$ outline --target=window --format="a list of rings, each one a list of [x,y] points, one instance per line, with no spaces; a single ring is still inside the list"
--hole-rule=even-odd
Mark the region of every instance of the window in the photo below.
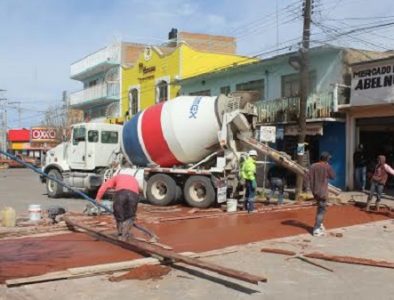
[[[102,131],[101,134],[101,143],[106,144],[114,144],[118,143],[118,132],[114,131]]]
[[[286,98],[293,97],[298,97],[300,94],[300,78],[298,73],[294,73],[296,74],[293,74],[282,76],[282,97]],[[309,74],[309,90],[310,92],[314,92],[316,88],[316,72],[312,70]]]
[[[88,142],[95,143],[99,142],[98,141],[98,136],[99,138],[98,131],[96,130],[89,130],[88,133]]]
[[[139,109],[139,102],[138,95],[139,97],[138,89],[136,88],[132,88],[129,92],[129,110],[131,115],[134,115],[138,113]]]
[[[202,90],[204,91],[200,91],[189,93],[189,95],[198,96],[210,96],[211,94],[210,90]]]
[[[265,89],[264,84],[264,80],[262,79],[258,80],[254,80],[242,83],[237,84],[236,86],[236,90],[239,91],[256,91],[260,93],[260,99],[264,99],[264,93]]]
[[[157,93],[156,98],[157,103],[167,101],[168,99],[168,84],[165,80],[161,80],[157,85],[156,89]]]
[[[228,95],[231,91],[230,86],[224,86],[220,88],[220,94]]]
[[[85,127],[77,127],[73,129],[73,145],[77,145],[79,142],[83,142],[86,141],[86,136],[85,138],[86,132],[86,131]]]
[[[89,88],[90,87],[97,85],[97,79],[93,80],[88,83]]]

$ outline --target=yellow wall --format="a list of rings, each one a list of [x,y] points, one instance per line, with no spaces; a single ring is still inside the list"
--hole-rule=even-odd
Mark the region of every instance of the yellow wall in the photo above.
[[[167,77],[171,82],[169,90],[170,90],[169,99],[175,98],[180,88],[174,81],[176,77],[183,79],[189,77],[204,73],[226,66],[230,66],[235,63],[245,63],[253,61],[254,59],[248,59],[242,56],[223,54],[219,54],[197,51],[182,43],[170,53],[166,54],[161,54],[153,47],[151,51],[151,56],[147,60],[145,53],[141,53],[138,59],[131,68],[122,68],[122,74],[121,109],[121,122],[129,108],[129,104],[128,93],[131,88],[137,86],[140,91],[140,111],[154,104],[156,100],[156,86],[157,80],[163,77]]]

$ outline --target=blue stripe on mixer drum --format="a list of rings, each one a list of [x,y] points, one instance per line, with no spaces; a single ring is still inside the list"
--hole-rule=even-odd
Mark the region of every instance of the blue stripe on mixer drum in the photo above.
[[[131,119],[131,120],[125,123],[123,130],[123,139],[124,149],[126,153],[130,160],[135,164],[139,166],[145,166],[149,164],[149,162],[140,144],[138,136],[138,123],[141,116],[141,112],[140,112]]]

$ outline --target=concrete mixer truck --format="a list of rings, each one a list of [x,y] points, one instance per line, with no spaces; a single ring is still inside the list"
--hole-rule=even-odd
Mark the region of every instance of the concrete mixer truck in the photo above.
[[[240,153],[235,138],[238,133],[252,134],[256,122],[257,114],[256,107],[249,102],[246,94],[242,96],[233,96],[229,97],[222,95],[218,97],[198,96],[181,96],[170,101],[157,104],[140,112],[122,126],[118,125],[91,123],[84,123],[73,125],[70,141],[61,144],[48,152],[43,171],[48,174],[64,180],[68,185],[88,192],[97,190],[103,180],[105,170],[111,169],[112,161],[119,153],[128,161],[130,166],[118,168],[115,172],[130,173],[138,179],[148,201],[157,205],[167,205],[183,199],[190,205],[196,207],[208,207],[217,202],[225,202],[228,196],[234,197],[237,190]],[[49,197],[59,197],[66,191],[55,182],[41,178],[46,184]]]
[[[118,125],[91,123],[76,124],[72,128],[71,140],[56,147],[48,152],[43,171],[48,174],[64,180],[68,185],[81,190],[95,192],[105,178],[117,173],[128,173],[136,177],[147,200],[152,204],[165,206],[183,199],[192,207],[206,208],[216,203],[221,203],[230,198],[240,198],[239,169],[242,152],[254,148],[272,159],[297,173],[303,174],[305,170],[284,154],[254,140],[253,135],[257,118],[257,111],[253,103],[253,93],[239,93],[228,96],[221,95],[217,97],[205,96],[180,96],[170,101],[159,103],[140,112],[122,126]],[[46,184],[49,197],[58,197],[66,191],[54,181],[42,179]],[[127,167],[113,162],[127,160]]]

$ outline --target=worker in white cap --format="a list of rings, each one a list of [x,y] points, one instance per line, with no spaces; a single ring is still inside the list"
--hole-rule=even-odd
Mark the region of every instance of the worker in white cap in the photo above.
[[[257,185],[256,182],[256,168],[257,150],[250,150],[247,157],[242,165],[241,170],[241,176],[245,181],[246,190],[245,201],[245,208],[250,214],[254,209],[254,203],[256,192]]]

